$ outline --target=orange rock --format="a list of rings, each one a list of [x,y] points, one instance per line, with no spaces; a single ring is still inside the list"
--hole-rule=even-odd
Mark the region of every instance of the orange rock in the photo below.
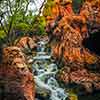
[[[22,37],[18,42],[16,45],[18,47],[23,50],[23,49],[27,48],[28,49],[33,49],[37,46],[36,45],[34,37],[33,39],[29,37],[25,36],[27,37]]]
[[[73,82],[79,85],[81,84],[88,92],[92,91],[92,83],[96,89],[97,85],[100,90],[99,83],[100,79],[99,77],[100,73],[98,76],[96,73],[92,73],[93,70],[91,70],[87,67],[93,67],[92,65],[98,66],[100,66],[100,62],[99,64],[100,59],[97,55],[92,53],[84,47],[82,43],[84,39],[85,38],[89,37],[88,31],[91,31],[87,28],[87,24],[91,23],[91,25],[94,21],[96,22],[95,25],[98,24],[97,19],[99,22],[100,17],[99,19],[100,12],[99,14],[100,6],[98,6],[97,0],[94,2],[96,0],[86,0],[83,5],[81,9],[79,14],[77,15],[73,12],[71,3],[65,6],[61,6],[64,4],[57,0],[57,7],[61,8],[56,10],[56,6],[55,9],[52,11],[56,12],[53,14],[55,15],[54,19],[49,23],[52,27],[56,22],[57,26],[53,28],[49,26],[47,26],[49,30],[49,31],[48,31],[52,38],[51,37],[51,41],[53,52],[53,54],[57,60],[57,62],[59,58],[63,64],[68,67],[60,72],[59,77],[61,78],[58,78],[66,83],[68,83]],[[60,21],[59,19],[57,22],[56,18],[60,16],[61,15]],[[68,68],[70,68],[70,72],[66,72],[67,69]],[[94,8],[98,8],[99,10],[95,9],[94,11]],[[52,41],[54,42],[55,41],[54,45],[52,42]],[[95,17],[94,15],[97,13],[97,14]],[[53,31],[50,31],[51,29]],[[97,82],[94,81],[97,80]],[[100,68],[98,68],[99,69],[100,71]],[[99,72],[98,70],[97,73]],[[83,81],[83,85],[82,83]],[[59,13],[60,12],[62,13]]]
[[[4,95],[0,95],[1,100],[20,100],[18,99],[23,100],[35,100],[35,84],[34,82],[32,73],[28,70],[26,63],[26,61],[24,55],[18,47],[8,47],[3,49],[3,59],[1,64],[0,65],[0,89],[2,94],[2,91]],[[21,66],[17,66],[19,65],[21,64]]]
[[[80,69],[76,67],[76,69],[75,69],[74,65],[68,72],[68,67],[62,68],[62,69],[58,74],[58,80],[60,80],[64,82],[66,84],[77,83],[75,84],[83,86],[83,87],[87,90],[83,92],[91,92],[95,90],[100,90],[100,76],[99,78],[100,74],[93,73],[89,71],[84,68],[80,68]],[[82,92],[81,90],[80,92]]]

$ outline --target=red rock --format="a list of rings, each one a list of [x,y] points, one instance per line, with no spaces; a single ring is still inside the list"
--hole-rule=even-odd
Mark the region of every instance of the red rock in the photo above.
[[[23,50],[26,48],[26,49],[30,49],[30,50],[35,48],[37,46],[35,42],[36,40],[36,38],[35,37],[31,38],[26,36],[27,37],[22,37],[18,42],[16,45],[18,47]]]
[[[64,82],[66,84],[75,83],[82,86],[86,89],[86,92],[91,92],[95,90],[100,90],[100,74],[98,73],[94,73],[89,71],[84,68],[73,70],[69,70],[71,71],[69,72],[66,71],[67,68],[65,66],[65,70],[63,67],[62,71],[59,72],[58,76],[58,80],[60,80]],[[73,69],[75,67],[71,68]]]
[[[0,65],[0,87],[1,93],[2,91],[4,95],[0,95],[0,98],[2,98],[2,100],[35,100],[35,84],[34,82],[32,73],[29,71],[26,64],[24,55],[19,48],[15,47],[6,47],[8,48],[4,48],[3,53],[3,60],[1,64]],[[23,67],[18,66],[17,67],[18,63],[22,63]]]

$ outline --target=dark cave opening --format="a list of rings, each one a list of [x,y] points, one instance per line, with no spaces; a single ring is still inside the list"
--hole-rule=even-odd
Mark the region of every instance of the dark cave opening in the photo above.
[[[89,35],[89,37],[83,40],[83,46],[88,49],[92,52],[100,56],[100,30],[96,32]]]

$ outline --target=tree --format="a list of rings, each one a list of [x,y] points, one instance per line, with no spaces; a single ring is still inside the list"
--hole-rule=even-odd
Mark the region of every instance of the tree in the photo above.
[[[13,27],[16,22],[17,13],[18,15],[21,11],[23,15],[23,19],[24,21],[25,14],[26,14],[29,3],[28,0],[12,0],[14,1],[10,0],[4,0],[0,2],[0,24],[2,28],[6,34],[7,36],[7,40],[8,44],[12,42],[10,41],[13,41],[15,35],[13,31]]]
[[[39,8],[37,4],[38,3],[40,2],[39,0],[36,1],[34,0],[4,0],[0,1],[0,24],[1,28],[4,32],[5,33],[7,38],[6,37],[8,45],[10,45],[8,44],[12,45],[14,40],[15,40],[16,36],[15,29],[24,28],[24,29],[29,30],[29,27],[31,31],[32,27],[32,24],[34,24],[33,22],[37,19],[33,19],[36,18],[35,16],[36,12],[38,12],[38,16],[37,17],[40,16],[41,12],[42,13],[43,4],[44,5],[46,0],[42,1],[41,1],[41,4]],[[29,6],[31,3],[36,9],[36,11],[35,11],[32,9],[29,10]],[[24,30],[23,32],[25,32]],[[25,28],[24,27],[25,25]]]

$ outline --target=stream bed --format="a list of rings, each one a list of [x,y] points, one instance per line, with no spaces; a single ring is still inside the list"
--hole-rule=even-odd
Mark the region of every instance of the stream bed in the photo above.
[[[50,48],[47,48],[46,46],[48,42],[46,41],[41,40],[41,41],[38,42],[37,45],[38,43],[36,54],[37,55],[33,56],[32,70],[34,75],[34,79],[36,84],[36,100],[69,100],[67,99],[68,97],[68,93],[65,92],[65,89],[62,88],[57,81],[55,76],[56,76],[57,71],[58,73],[58,68],[56,64],[55,64],[53,59],[51,58],[52,54],[52,52],[50,52]]]
[[[100,100],[100,94],[99,92],[91,93],[93,94],[81,95],[81,93],[82,91],[78,93],[76,88],[76,84],[74,87],[73,85],[69,86],[66,87],[66,85],[60,82],[59,83],[57,79],[56,78],[57,72],[60,70],[55,62],[55,61],[52,57],[52,52],[50,48],[48,46],[48,41],[46,40],[40,40],[37,44],[37,46],[36,51],[34,55],[31,55],[31,59],[30,59],[32,63],[31,65],[36,87],[36,96],[35,100]]]

